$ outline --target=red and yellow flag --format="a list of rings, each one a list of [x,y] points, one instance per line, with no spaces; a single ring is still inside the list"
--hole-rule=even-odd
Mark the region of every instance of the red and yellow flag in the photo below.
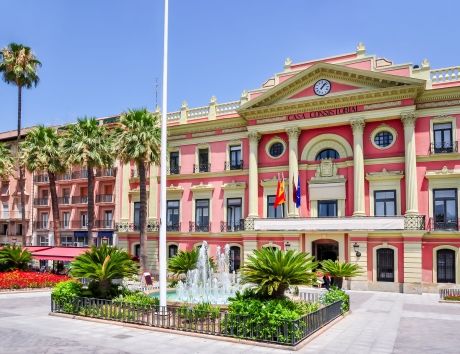
[[[286,203],[285,186],[284,181],[284,177],[280,180],[278,175],[278,181],[276,195],[274,206],[276,208],[282,204]]]

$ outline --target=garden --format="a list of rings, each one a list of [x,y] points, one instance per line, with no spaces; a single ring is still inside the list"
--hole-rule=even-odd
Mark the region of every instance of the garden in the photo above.
[[[80,255],[71,265],[70,272],[71,279],[56,285],[52,293],[52,305],[51,312],[81,316],[211,335],[237,338],[292,346],[296,345],[316,331],[349,311],[349,296],[341,289],[335,286],[324,292],[313,301],[300,300],[297,286],[317,284],[318,266],[338,279],[359,274],[358,266],[337,262],[321,265],[306,253],[294,251],[283,251],[267,248],[254,251],[240,271],[242,287],[224,306],[207,302],[170,304],[166,307],[159,307],[159,299],[140,291],[128,290],[119,280],[136,276],[139,271],[137,265],[124,250],[104,245],[100,247],[94,246],[84,254]],[[170,286],[177,286],[197,265],[197,251],[181,251],[169,262],[169,271],[172,276]],[[210,268],[217,267],[219,262],[210,258],[209,262]],[[80,279],[86,279],[86,286],[82,285]]]
[[[67,276],[48,273],[37,272],[28,270],[28,266],[32,259],[32,254],[26,249],[21,248],[23,247],[12,245],[5,245],[0,251],[0,290],[10,290],[44,288],[50,288],[61,282],[65,281],[69,279]]]

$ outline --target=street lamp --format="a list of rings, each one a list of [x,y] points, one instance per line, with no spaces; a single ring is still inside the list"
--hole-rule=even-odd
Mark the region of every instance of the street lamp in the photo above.
[[[353,248],[355,252],[356,257],[360,257],[361,256],[361,252],[359,250],[359,245],[356,241],[355,243],[354,241]]]

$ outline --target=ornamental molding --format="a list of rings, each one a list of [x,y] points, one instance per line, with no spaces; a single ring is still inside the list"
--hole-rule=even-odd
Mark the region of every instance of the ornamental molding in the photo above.
[[[391,102],[387,102],[374,104],[364,105],[364,110],[370,110],[377,109],[388,108],[397,107],[402,105],[402,101],[393,101]]]
[[[289,139],[293,139],[297,140],[301,132],[301,130],[297,127],[290,127],[285,130],[288,135]]]
[[[379,172],[371,172],[366,174],[366,180],[371,181],[394,180],[400,180],[404,177],[404,173],[401,171],[389,171],[384,168]]]
[[[437,107],[447,105],[456,105],[460,103],[454,103],[453,100],[460,101],[460,86],[453,86],[455,87],[442,88],[427,90],[422,93],[416,100],[417,108],[426,108]],[[443,100],[445,102],[439,102]]]
[[[226,191],[229,190],[242,190],[246,189],[246,182],[239,182],[231,181],[233,182],[225,183],[222,187],[222,189]]]
[[[273,176],[273,178],[271,179],[266,179],[261,181],[260,184],[261,186],[265,188],[270,187],[276,187],[278,183],[279,180],[278,180],[277,176]],[[285,178],[284,177],[284,182],[287,183],[287,179]],[[281,178],[280,180],[282,180]]]
[[[174,184],[172,184],[166,188],[167,194],[172,195],[182,195],[184,191],[184,188],[181,186],[174,186]]]
[[[353,132],[353,134],[359,133],[360,135],[363,131],[365,126],[365,122],[364,119],[358,118],[359,119],[354,119],[350,121],[350,124],[352,128]]]
[[[417,117],[415,113],[416,112],[407,112],[402,114],[401,115],[401,119],[403,123],[404,127],[414,127]]]
[[[425,177],[430,180],[431,179],[435,179],[454,178],[456,179],[460,178],[460,170],[456,169],[449,170],[446,165],[441,170],[437,170],[429,171],[426,172]]]
[[[190,187],[190,189],[193,193],[202,192],[211,192],[214,190],[214,186],[210,184],[203,184],[203,182],[202,182],[198,185],[194,185]]]

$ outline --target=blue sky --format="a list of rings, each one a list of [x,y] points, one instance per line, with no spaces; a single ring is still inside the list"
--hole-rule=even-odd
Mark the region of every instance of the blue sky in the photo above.
[[[456,14],[460,14],[460,1],[437,0],[429,6],[422,1],[388,1],[379,2],[364,0],[326,0],[318,1],[296,0],[170,0],[170,50],[169,111],[177,110],[184,99],[193,107],[207,104],[212,94],[221,102],[238,99],[243,90],[257,87],[275,72],[281,71],[284,59],[289,56],[295,62],[354,51],[358,41],[364,42],[368,52],[402,62],[420,63],[427,56],[433,68],[460,65]],[[31,46],[44,65],[40,70],[41,81],[38,87],[24,92],[23,121],[25,127],[37,124],[57,124],[74,121],[77,117],[90,116],[102,117],[117,114],[129,108],[146,107],[154,109],[156,79],[158,79],[158,101],[161,103],[163,0],[0,0],[0,47],[14,41]],[[15,129],[17,104],[15,88],[0,81],[0,131]]]

